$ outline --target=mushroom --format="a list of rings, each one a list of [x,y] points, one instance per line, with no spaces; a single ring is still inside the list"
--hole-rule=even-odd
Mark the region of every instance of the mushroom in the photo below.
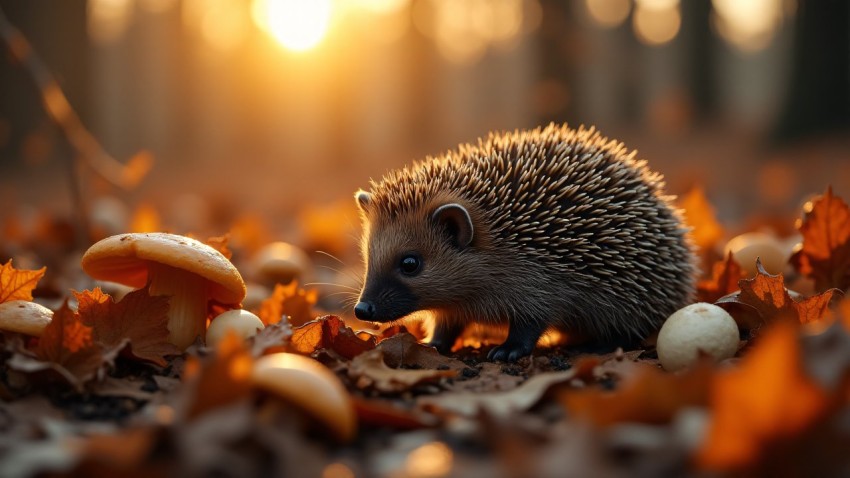
[[[737,351],[739,343],[739,330],[736,322],[724,309],[716,305],[707,303],[696,303],[687,306],[673,313],[664,323],[659,331],[656,348],[659,360],[664,368],[669,371],[676,371],[688,368],[698,361],[701,353],[711,356],[716,362],[733,357]]]
[[[194,239],[178,235],[163,233],[136,233],[112,236],[95,243],[84,255],[81,262],[83,270],[95,279],[116,282],[140,289],[148,283],[150,295],[166,295],[171,297],[168,315],[169,341],[182,350],[192,344],[197,336],[204,337],[208,301],[212,299],[225,304],[238,304],[246,295],[245,285],[238,271],[229,260],[216,250]]]
[[[21,300],[7,302],[0,304],[0,331],[6,331],[20,333],[37,337],[41,336],[45,328],[51,321],[54,313],[49,309],[34,302]]]
[[[759,258],[766,271],[773,274],[781,273],[786,268],[793,246],[789,247],[773,235],[762,232],[749,232],[734,237],[725,245],[725,251],[730,252],[750,278],[757,274],[756,261]]]
[[[206,341],[207,345],[214,346],[222,340],[230,330],[242,339],[246,339],[255,335],[259,330],[264,328],[264,324],[257,315],[242,309],[232,309],[217,316],[212,320],[206,332]]]
[[[281,241],[269,243],[258,251],[252,260],[253,267],[260,280],[270,284],[278,283],[286,284],[295,279],[301,279],[310,269],[310,259],[304,251],[293,245]]]
[[[315,360],[301,355],[289,353],[276,353],[261,357],[255,362],[252,374],[253,386],[269,392],[285,400],[304,411],[328,428],[335,437],[344,442],[351,440],[356,433],[356,414],[352,400],[338,377],[327,368]]]

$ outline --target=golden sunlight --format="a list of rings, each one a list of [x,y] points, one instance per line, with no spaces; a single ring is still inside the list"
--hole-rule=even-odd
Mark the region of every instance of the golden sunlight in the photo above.
[[[332,0],[254,0],[252,7],[252,16],[256,25],[273,37],[280,44],[287,49],[295,51],[306,51],[318,45],[325,36],[330,22],[332,7]]]

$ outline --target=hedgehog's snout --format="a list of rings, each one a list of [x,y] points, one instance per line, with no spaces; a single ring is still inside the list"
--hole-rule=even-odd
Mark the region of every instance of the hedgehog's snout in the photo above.
[[[369,321],[373,319],[375,315],[375,307],[372,303],[364,301],[359,301],[354,308],[355,315],[359,320]]]

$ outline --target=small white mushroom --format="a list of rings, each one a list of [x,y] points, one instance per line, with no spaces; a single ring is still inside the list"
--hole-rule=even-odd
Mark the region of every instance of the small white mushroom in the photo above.
[[[45,328],[51,321],[54,313],[49,309],[34,302],[21,300],[7,302],[0,304],[0,330],[19,333],[37,337],[41,336]]]
[[[746,273],[748,277],[754,277],[756,273],[756,260],[760,259],[762,264],[766,271],[772,274],[777,274],[783,272],[790,257],[791,249],[781,241],[773,235],[761,232],[751,232],[736,236],[727,243],[725,250],[730,252]]]
[[[206,343],[210,346],[214,346],[220,342],[229,332],[232,332],[242,339],[246,339],[255,335],[259,330],[264,328],[264,325],[258,316],[248,311],[241,309],[234,309],[225,312],[215,317],[211,322],[206,333]]]
[[[255,362],[252,374],[252,380],[255,387],[269,392],[281,398],[309,414],[328,429],[335,437],[344,442],[351,440],[356,432],[356,414],[352,400],[339,378],[326,367],[314,360],[304,356],[288,353],[277,353],[261,357]]]
[[[283,242],[271,242],[258,251],[252,260],[253,267],[259,280],[271,284],[277,283],[286,284],[295,279],[302,279],[311,267],[309,258],[305,252],[296,246]]]
[[[716,305],[705,303],[694,303],[673,313],[662,326],[657,339],[657,353],[662,366],[669,371],[678,371],[689,367],[698,360],[701,352],[707,354],[718,361],[733,357],[737,351],[739,340],[739,331],[735,320],[723,309]]]

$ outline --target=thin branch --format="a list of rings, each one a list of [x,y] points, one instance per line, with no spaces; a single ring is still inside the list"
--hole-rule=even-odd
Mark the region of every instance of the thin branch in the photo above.
[[[55,78],[24,36],[15,26],[11,24],[2,9],[0,9],[0,39],[6,46],[14,59],[19,62],[37,86],[45,109],[51,119],[60,127],[68,141],[77,152],[82,160],[97,173],[112,184],[123,189],[132,189],[145,177],[152,165],[152,157],[144,152],[136,155],[125,165],[107,153],[98,141],[84,125],[70,104]]]

